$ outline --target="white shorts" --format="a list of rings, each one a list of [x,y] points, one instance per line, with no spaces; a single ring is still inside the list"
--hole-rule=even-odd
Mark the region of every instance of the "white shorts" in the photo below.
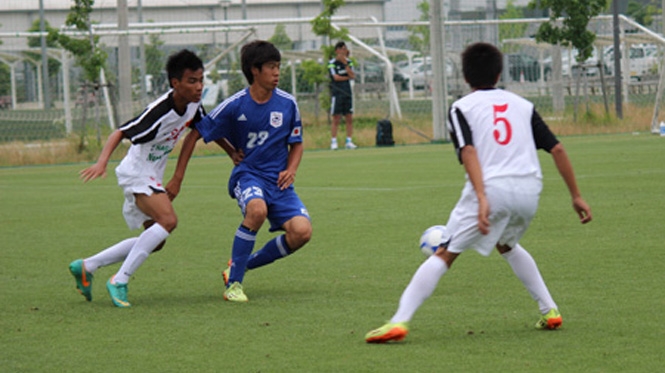
[[[123,190],[125,198],[123,206],[123,215],[127,224],[130,229],[139,229],[143,227],[143,223],[153,218],[140,210],[136,204],[135,194],[144,194],[149,196],[156,192],[165,192],[163,185],[161,180],[153,176],[133,176],[124,175],[116,169],[116,175],[118,179],[118,184]]]
[[[459,201],[451,213],[446,226],[451,235],[451,239],[447,249],[454,253],[460,253],[468,249],[472,249],[487,257],[497,244],[505,245],[512,247],[517,244],[526,231],[537,210],[542,184],[541,180],[533,177],[525,177],[523,178],[504,178],[490,180],[485,186],[485,192],[488,200],[490,212],[489,218],[490,222],[489,232],[486,236],[481,234],[478,228],[478,202],[471,183],[467,181]]]

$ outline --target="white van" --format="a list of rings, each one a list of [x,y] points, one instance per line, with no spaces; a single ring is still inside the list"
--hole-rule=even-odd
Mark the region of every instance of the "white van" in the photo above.
[[[629,75],[631,79],[638,80],[642,80],[644,76],[657,74],[659,66],[658,55],[658,50],[656,46],[651,44],[632,44],[629,50],[629,57],[630,61],[629,66]],[[605,61],[608,66],[608,72],[610,75],[614,75],[614,54],[613,45],[605,49],[604,56]]]
[[[576,76],[576,70],[579,66],[579,62],[577,60],[578,51],[574,48],[567,48],[561,50],[562,70],[562,77],[572,77]],[[591,56],[583,63],[586,67],[586,76],[599,76],[600,74],[598,52],[598,48],[594,47]],[[543,59],[545,80],[551,80],[552,70],[552,56]],[[603,64],[603,73],[608,75],[608,64],[613,62],[604,59]]]

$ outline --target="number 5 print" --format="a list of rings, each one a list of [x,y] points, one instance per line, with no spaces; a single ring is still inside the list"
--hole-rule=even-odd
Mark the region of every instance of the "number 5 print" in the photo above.
[[[493,132],[494,138],[497,143],[501,145],[505,145],[509,143],[511,139],[512,135],[512,130],[511,125],[507,118],[500,115],[506,112],[508,108],[508,103],[503,105],[493,105],[494,124],[495,128]],[[502,136],[501,125],[504,130],[503,137]]]

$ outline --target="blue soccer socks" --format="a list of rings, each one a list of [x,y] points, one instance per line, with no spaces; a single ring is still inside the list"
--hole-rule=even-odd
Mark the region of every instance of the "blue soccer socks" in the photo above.
[[[228,282],[230,284],[237,282],[242,283],[244,276],[248,260],[255,244],[257,232],[255,232],[241,225],[237,230],[234,238],[232,252],[232,262]]]
[[[247,265],[247,269],[254,269],[271,263],[278,259],[285,257],[291,254],[291,250],[289,249],[284,235],[280,235],[267,242],[263,248],[250,256]]]

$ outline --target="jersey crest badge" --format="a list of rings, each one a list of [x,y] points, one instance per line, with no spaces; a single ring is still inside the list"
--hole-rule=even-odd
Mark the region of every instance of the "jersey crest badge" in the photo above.
[[[270,115],[270,125],[276,128],[280,127],[283,123],[283,116],[282,112],[271,112]]]

